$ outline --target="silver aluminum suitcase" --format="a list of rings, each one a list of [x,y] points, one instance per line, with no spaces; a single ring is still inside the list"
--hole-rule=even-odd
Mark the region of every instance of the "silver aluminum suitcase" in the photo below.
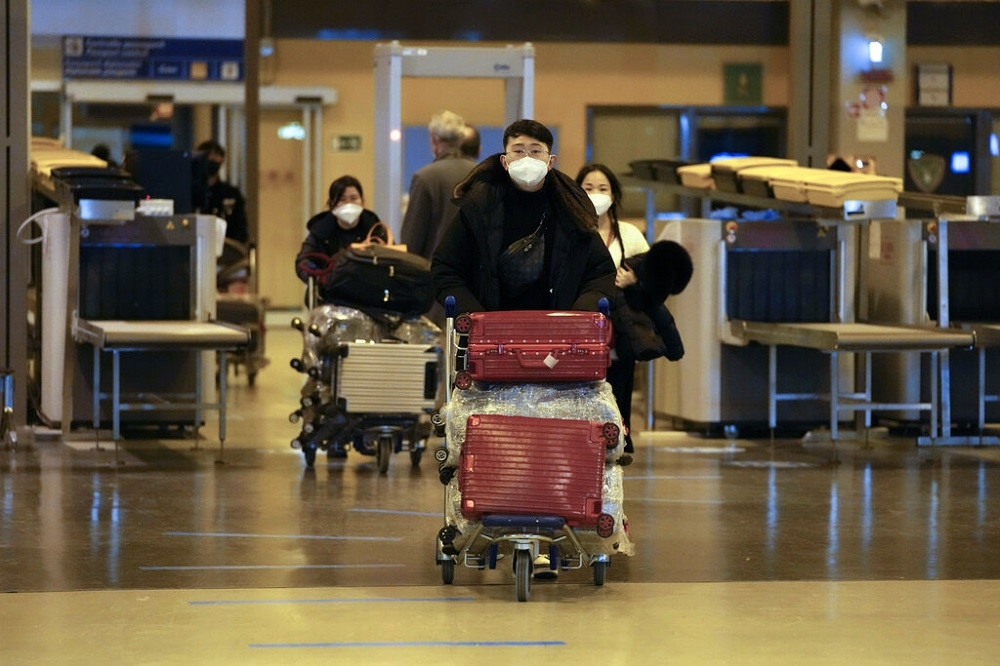
[[[436,346],[396,343],[351,342],[342,344],[340,348],[339,370],[336,381],[336,395],[346,412],[354,414],[372,413],[383,414],[411,414],[432,412],[436,405],[440,349]]]

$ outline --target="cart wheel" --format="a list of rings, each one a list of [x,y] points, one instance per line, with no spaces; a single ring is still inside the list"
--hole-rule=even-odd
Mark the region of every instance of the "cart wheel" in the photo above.
[[[608,422],[603,425],[602,434],[605,439],[608,448],[613,448],[617,446],[620,434],[620,429],[618,425],[611,422]]]
[[[597,561],[592,564],[593,570],[593,580],[595,586],[603,586],[606,576],[607,562],[603,561]]]
[[[411,463],[413,467],[419,467],[423,452],[423,449],[415,449],[410,451],[410,455]]]
[[[313,467],[315,462],[316,456],[316,447],[312,445],[308,445],[303,448],[303,453],[305,461],[307,467]]]
[[[608,538],[615,532],[615,521],[614,517],[606,513],[599,514],[597,525],[597,534],[602,538]]]
[[[386,474],[389,467],[389,462],[393,449],[393,441],[392,437],[383,435],[378,439],[376,455],[379,471],[382,474]]]
[[[517,600],[523,602],[529,600],[530,594],[530,587],[533,570],[531,555],[529,550],[525,549],[517,549],[515,553],[514,561],[516,590]]]
[[[441,567],[442,580],[444,584],[449,585],[453,583],[455,571],[455,562],[450,559],[440,561]]]
[[[465,390],[469,388],[472,384],[472,375],[465,371],[460,371],[462,372],[457,373],[455,380],[455,387],[461,390]]]
[[[457,317],[454,324],[456,332],[463,333],[468,333],[472,325],[472,318],[467,314],[462,314]]]

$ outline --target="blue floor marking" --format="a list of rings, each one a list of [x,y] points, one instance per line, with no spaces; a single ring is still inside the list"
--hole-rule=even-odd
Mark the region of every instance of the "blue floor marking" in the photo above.
[[[357,507],[349,509],[353,512],[380,513],[384,514],[415,515],[439,518],[442,516],[442,512],[427,512],[403,510],[375,509],[365,508],[355,508]]]
[[[274,604],[329,604],[352,603],[398,603],[421,602],[457,602],[474,601],[475,597],[414,598],[396,597],[389,598],[348,598],[344,599],[328,598],[323,599],[263,600],[223,600],[189,601],[189,605],[197,606],[220,605],[251,605]]]
[[[225,538],[259,538],[292,539],[337,540],[393,541],[402,541],[400,537],[349,536],[323,535],[268,534],[234,533],[193,532],[172,531],[162,533],[167,536],[179,536]]]
[[[359,568],[379,568],[402,567],[406,565],[400,564],[333,564],[329,565],[207,565],[177,566],[140,566],[139,569],[143,571],[183,571],[206,570],[253,570],[286,569],[336,569]]]
[[[256,649],[263,648],[315,648],[400,647],[408,648],[417,647],[542,647],[563,646],[567,644],[563,641],[428,641],[422,642],[414,641],[412,642],[362,642],[340,643],[286,643],[264,644],[249,644],[248,647]]]

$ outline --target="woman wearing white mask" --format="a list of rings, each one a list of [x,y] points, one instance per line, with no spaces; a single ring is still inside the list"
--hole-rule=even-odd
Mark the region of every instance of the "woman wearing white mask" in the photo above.
[[[351,243],[364,241],[371,230],[380,220],[374,212],[365,208],[361,183],[354,176],[344,175],[332,182],[329,189],[328,209],[312,217],[307,224],[308,233],[296,258],[296,273],[303,282],[308,282],[309,274],[307,270],[310,263],[301,261],[307,254],[318,254],[332,256]],[[377,227],[373,235],[387,241],[387,235],[384,227]]]
[[[554,138],[548,128],[534,120],[521,119],[508,126],[503,134],[504,151],[482,160],[456,188],[454,202],[459,209],[433,255],[432,269],[439,302],[453,295],[459,313],[494,310],[597,310],[600,299],[614,297],[614,265],[597,232],[595,208],[581,188],[568,176],[554,169],[556,158],[551,152]]]
[[[621,290],[639,284],[636,274],[623,260],[648,251],[650,246],[641,231],[634,225],[627,223],[619,223],[618,214],[622,199],[622,189],[619,181],[611,169],[602,164],[589,164],[581,168],[575,180],[591,199],[599,216],[598,229],[602,239],[609,251],[616,268],[616,287]],[[607,380],[611,385],[626,427],[626,453],[633,453],[633,445],[630,433],[630,417],[636,360],[628,345],[617,344],[611,366],[608,370]]]
[[[598,216],[598,230],[611,255],[617,270],[616,277],[616,286],[622,289],[636,283],[636,277],[633,271],[623,263],[623,259],[645,252],[650,248],[644,234],[635,225],[619,223],[618,212],[621,205],[622,193],[621,185],[614,173],[605,165],[596,163],[583,166],[577,174],[576,180],[594,203]]]

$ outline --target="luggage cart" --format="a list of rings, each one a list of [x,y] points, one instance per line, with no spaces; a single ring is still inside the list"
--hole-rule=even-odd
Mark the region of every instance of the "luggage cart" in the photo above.
[[[259,296],[256,281],[256,246],[252,243],[245,244],[226,238],[223,253],[218,263],[216,307],[218,320],[244,327],[250,332],[250,344],[238,354],[232,355],[231,364],[236,375],[245,372],[249,386],[254,386],[258,372],[270,363],[266,355],[266,329],[265,312],[267,300]]]
[[[292,326],[304,334],[303,356],[291,359],[291,367],[307,375],[301,394],[300,407],[290,415],[290,422],[303,422],[301,432],[291,443],[292,448],[301,450],[308,468],[314,467],[317,451],[325,451],[330,458],[345,457],[352,447],[361,454],[375,456],[380,474],[387,474],[392,453],[407,452],[414,467],[419,466],[431,429],[430,416],[438,404],[440,350],[440,330],[427,318],[409,319],[388,315],[377,319],[355,308],[327,304],[312,308],[308,324],[297,317],[292,320]]]
[[[445,335],[446,405],[431,417],[437,433],[446,443],[435,451],[440,479],[445,486],[444,523],[436,538],[436,559],[445,585],[453,583],[457,565],[480,570],[493,569],[504,560],[512,565],[517,601],[529,601],[535,559],[547,554],[552,573],[591,566],[594,585],[603,586],[612,554],[633,552],[622,507],[622,467],[617,463],[624,449],[623,425],[610,387],[605,381],[505,382],[471,381],[468,374],[467,327],[457,330],[453,304],[448,301]],[[461,388],[453,392],[457,377],[462,377]]]

